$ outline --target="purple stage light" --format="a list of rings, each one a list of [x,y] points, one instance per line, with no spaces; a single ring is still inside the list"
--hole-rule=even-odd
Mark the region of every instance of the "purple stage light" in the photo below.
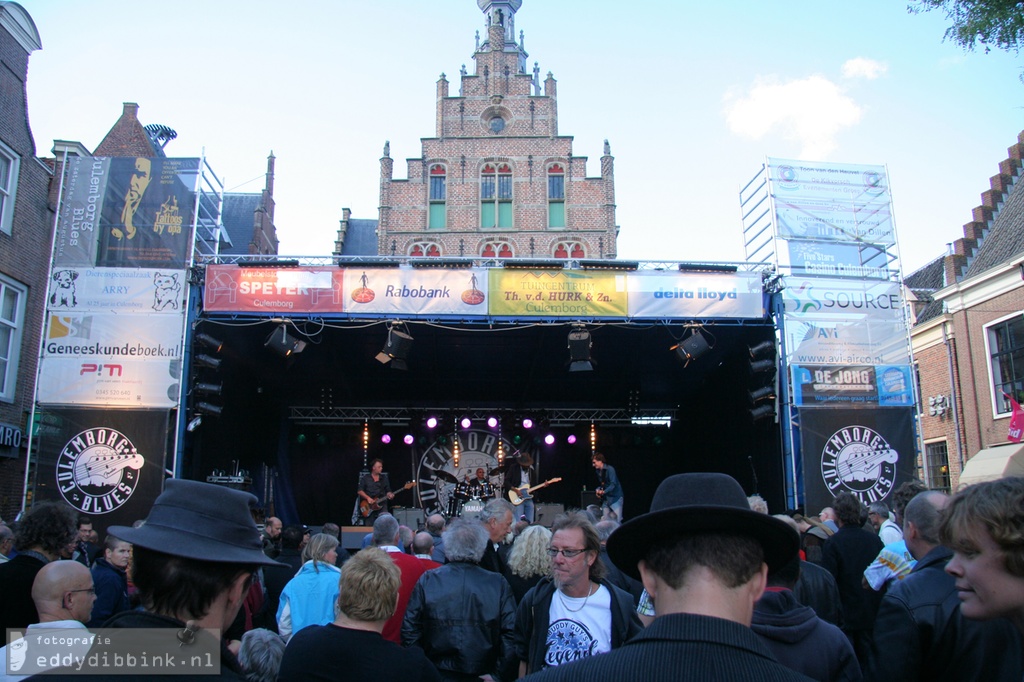
[[[391,441],[391,436],[388,434],[383,434],[381,437],[381,442],[385,444],[389,444]]]
[[[438,421],[436,417],[429,417],[426,422],[427,428],[432,429],[436,428]]]
[[[547,445],[551,445],[555,443],[555,438],[553,434],[549,434],[545,436],[544,441]]]
[[[523,428],[529,429],[533,427],[534,423],[532,419],[528,418],[523,418],[522,423]]]
[[[409,434],[405,435],[403,440],[406,445],[410,445],[410,446],[414,443],[414,439],[413,435]]]
[[[463,417],[460,423],[463,429],[468,429],[471,427],[472,423],[469,417]]]
[[[575,444],[577,439],[575,435],[568,435],[567,440],[568,444]]]
[[[498,420],[494,417],[490,417],[489,419],[488,417],[487,423],[489,428],[496,428],[498,424]]]

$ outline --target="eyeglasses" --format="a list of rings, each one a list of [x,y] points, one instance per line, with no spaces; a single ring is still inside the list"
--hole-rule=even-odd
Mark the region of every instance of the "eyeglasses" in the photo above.
[[[546,551],[550,557],[554,558],[560,553],[567,559],[572,559],[587,550],[583,549],[562,549],[548,548]]]
[[[95,595],[96,591],[94,586],[90,588],[81,589],[73,590],[69,590],[67,591],[68,593],[87,592],[91,594]]]

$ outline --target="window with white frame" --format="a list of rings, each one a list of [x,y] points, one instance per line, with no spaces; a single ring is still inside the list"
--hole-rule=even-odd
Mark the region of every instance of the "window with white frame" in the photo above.
[[[548,167],[548,226],[554,228],[566,228],[565,205],[565,174],[564,167],[556,162]]]
[[[11,234],[12,230],[20,157],[11,149],[0,141],[0,232]]]
[[[926,479],[931,489],[942,490],[950,493],[950,479],[947,442],[944,440],[924,445],[926,449],[925,455]]]
[[[25,286],[0,275],[0,400],[14,402],[17,379],[18,361],[24,324],[27,290]]]
[[[1019,314],[990,326],[987,329],[996,414],[1009,414],[1012,410],[1006,395],[1011,396],[1019,402],[1024,402],[1024,347],[1024,315]]]
[[[428,228],[441,229],[446,228],[446,200],[447,196],[446,181],[446,167],[440,164],[435,164],[430,167],[429,174],[429,205]]]
[[[481,228],[511,228],[513,224],[513,195],[512,172],[511,167],[507,164],[486,164],[481,171]]]

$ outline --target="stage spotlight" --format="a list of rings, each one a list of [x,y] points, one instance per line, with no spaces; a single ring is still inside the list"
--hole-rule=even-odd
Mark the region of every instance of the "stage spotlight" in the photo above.
[[[407,445],[411,446],[414,442],[414,437],[410,434],[406,434],[403,439],[403,442]]]
[[[774,356],[775,350],[775,345],[773,341],[769,340],[766,340],[747,348],[752,359],[762,357]]]
[[[279,328],[274,330],[267,338],[264,345],[284,358],[302,352],[306,346],[306,342],[295,338],[288,334],[286,324],[281,324]]]
[[[426,419],[426,427],[429,429],[433,429],[437,427],[438,423],[438,419],[432,416]]]
[[[534,423],[532,419],[527,417],[528,418],[523,418],[522,423],[522,427],[526,429],[529,429],[533,427]]]
[[[195,357],[195,364],[198,366],[204,367],[215,370],[218,369],[222,362],[222,360],[205,354],[200,354]]]
[[[545,444],[549,445],[549,446],[554,444],[555,440],[555,438],[553,434],[547,434],[544,438],[544,440]]]
[[[766,373],[772,375],[776,372],[777,366],[774,360],[770,359],[765,359],[761,360],[754,360],[749,363],[749,370],[752,375],[762,373]]]
[[[584,371],[589,371],[593,370],[594,363],[591,356],[591,351],[592,345],[591,336],[584,326],[580,325],[575,325],[568,336],[568,348],[570,352],[569,372]]]
[[[220,352],[223,348],[223,342],[205,333],[196,334],[196,341],[201,344],[210,348],[215,352]]]
[[[199,402],[196,406],[196,412],[213,416],[220,416],[224,408],[204,402]]]
[[[383,434],[381,437],[381,442],[384,444],[389,444],[391,441],[391,436],[388,434]]]
[[[487,424],[489,428],[496,428],[498,425],[498,419],[495,417],[489,417],[487,421]]]
[[[465,430],[465,429],[469,429],[472,425],[472,420],[468,417],[463,417],[460,422],[461,427]]]
[[[377,354],[376,359],[383,364],[390,364],[393,369],[402,370],[407,370],[407,360],[414,338],[404,331],[404,325],[396,323],[389,327],[387,339],[384,348]]]
[[[567,437],[567,443],[571,445],[576,443],[577,439],[575,435],[573,434],[572,434]]]
[[[762,405],[749,410],[750,419],[755,422],[768,417],[775,418],[775,410],[773,404],[765,404],[767,405]]]
[[[209,383],[205,382],[201,382],[194,385],[194,392],[210,395],[220,395],[222,392],[222,384]]]
[[[670,350],[674,350],[681,359],[685,361],[684,368],[693,360],[696,360],[708,352],[711,348],[704,336],[699,329],[694,329],[690,335],[679,343],[671,347]]]
[[[751,405],[753,405],[765,399],[775,399],[775,392],[772,386],[764,386],[748,392],[748,399]]]

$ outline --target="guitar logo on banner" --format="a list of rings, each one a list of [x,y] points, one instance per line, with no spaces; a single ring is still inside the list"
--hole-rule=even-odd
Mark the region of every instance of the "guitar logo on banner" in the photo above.
[[[84,513],[97,515],[110,513],[124,505],[135,491],[145,460],[128,438],[116,430],[107,428],[92,428],[81,432],[67,442],[61,451],[56,464],[56,478],[62,496],[73,508]]]
[[[884,499],[893,487],[899,455],[879,433],[865,426],[853,425],[838,430],[826,441],[821,458],[821,472],[826,485],[833,495],[844,490],[851,492],[866,503]]]

